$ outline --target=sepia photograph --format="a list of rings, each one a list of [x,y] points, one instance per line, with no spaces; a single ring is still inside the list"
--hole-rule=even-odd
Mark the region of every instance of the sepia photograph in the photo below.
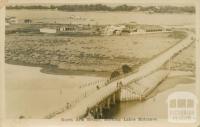
[[[140,0],[70,0],[66,1],[62,0],[57,1],[53,0],[42,1],[26,0],[8,0],[5,9],[5,38],[4,55],[5,63],[4,67],[5,73],[5,119],[46,119],[66,121],[77,121],[84,120],[88,121],[103,120],[117,121],[154,122],[162,120],[174,123],[197,123],[198,98],[196,82],[196,67],[196,44],[197,30],[196,6],[194,1],[180,0]]]

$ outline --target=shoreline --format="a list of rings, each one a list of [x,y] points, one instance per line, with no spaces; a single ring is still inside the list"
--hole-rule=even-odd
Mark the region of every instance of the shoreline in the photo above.
[[[91,71],[87,70],[89,71],[83,70],[75,70],[65,69],[61,69],[54,65],[44,65],[30,64],[14,62],[7,62],[4,64],[15,65],[21,66],[32,67],[38,67],[42,68],[40,70],[40,72],[45,74],[60,75],[76,75],[85,76],[100,77],[106,77],[110,76],[111,72],[107,71]]]
[[[33,67],[41,67],[40,72],[45,74],[60,75],[75,75],[86,76],[101,77],[105,78],[110,77],[110,76],[112,72],[108,71],[97,71],[93,70],[95,71],[89,70],[79,70],[67,69],[63,69],[56,67],[58,66],[52,65],[38,65],[22,63],[7,62],[4,64],[16,65],[20,66]],[[194,70],[190,71],[192,70],[185,69],[175,68],[171,68],[172,71],[189,72],[194,73]],[[137,68],[132,68],[134,71],[134,69],[137,70]],[[163,67],[163,69],[165,69],[168,67]],[[117,68],[116,70],[118,70]]]

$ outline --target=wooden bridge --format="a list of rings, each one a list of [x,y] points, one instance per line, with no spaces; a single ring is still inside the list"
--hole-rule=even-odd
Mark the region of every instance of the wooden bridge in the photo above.
[[[122,76],[117,79],[114,80],[104,84],[106,85],[97,90],[92,94],[84,98],[74,106],[62,113],[55,116],[54,118],[59,119],[78,119],[88,117],[99,118],[103,118],[103,113],[111,108],[111,106],[119,102],[120,100],[121,92],[123,88],[128,89],[129,93],[133,95],[133,98],[141,100],[143,99],[150,94],[153,89],[163,80],[167,77],[168,72],[163,72],[159,71],[159,67],[160,68],[173,57],[183,50],[191,45],[195,40],[193,35],[191,32],[187,32],[188,34],[186,38],[165,52],[159,55],[155,58],[150,61],[139,68],[138,72],[134,73],[130,73]],[[142,84],[142,79],[143,79],[153,74],[156,74],[160,76],[160,80],[156,81],[156,84],[152,85],[149,82],[149,86],[139,85],[136,84]],[[152,78],[150,81],[153,80]]]

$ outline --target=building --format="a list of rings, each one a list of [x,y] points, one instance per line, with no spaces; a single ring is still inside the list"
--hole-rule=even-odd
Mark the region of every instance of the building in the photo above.
[[[63,32],[76,32],[78,30],[78,26],[76,25],[71,24],[68,24],[60,26],[57,28],[58,31]]]
[[[42,33],[56,33],[58,31],[56,29],[50,28],[41,28],[40,31]]]
[[[137,28],[136,32],[139,33],[146,33],[146,29],[144,28]]]
[[[58,28],[59,31],[64,32],[75,32],[76,31],[75,27],[63,26],[62,26]]]
[[[24,22],[26,24],[31,24],[32,22],[32,20],[30,19],[25,19]]]
[[[161,26],[155,25],[142,25],[138,28],[141,29],[146,32],[159,32],[163,31],[163,28]]]
[[[112,26],[107,26],[104,30],[104,35],[120,35],[125,28],[126,28],[125,25],[110,25]]]
[[[131,35],[136,34],[145,33],[149,33],[162,32],[166,32],[166,29],[158,25],[139,25],[135,26],[135,28],[132,28],[132,30],[130,32]]]
[[[171,32],[172,31],[172,27],[170,26],[164,26],[163,24],[162,28],[163,26],[163,31],[167,32]]]
[[[139,25],[135,24],[126,24],[126,29],[131,32],[136,32],[137,26]]]
[[[167,31],[162,27],[158,25],[140,25],[135,22],[131,22],[131,23],[119,25],[112,25],[105,27],[104,31],[104,35],[123,35],[121,34],[125,35],[123,34],[127,35],[127,34],[131,35],[135,34],[148,33],[163,32]]]

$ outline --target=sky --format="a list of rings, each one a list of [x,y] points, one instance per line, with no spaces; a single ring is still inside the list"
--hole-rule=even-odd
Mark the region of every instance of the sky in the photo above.
[[[196,0],[8,0],[9,5],[10,4],[17,3],[17,4],[24,3],[53,3],[51,4],[55,3],[59,3],[72,4],[79,4],[77,3],[85,4],[89,4],[93,3],[92,4],[99,3],[112,4],[110,3],[119,4],[124,3],[124,4],[128,3],[133,4],[139,4],[152,5],[156,3],[156,4],[161,5],[175,5],[179,6],[194,5],[195,1],[198,1]]]

